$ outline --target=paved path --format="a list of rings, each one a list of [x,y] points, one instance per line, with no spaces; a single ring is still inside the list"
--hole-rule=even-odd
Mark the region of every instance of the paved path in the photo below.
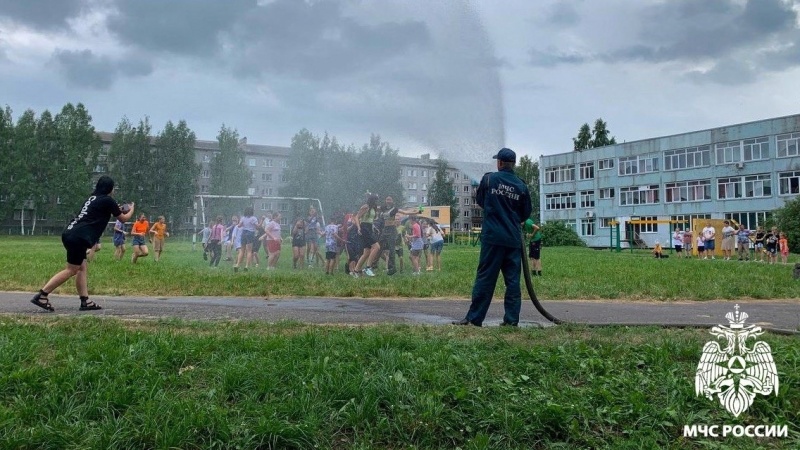
[[[388,299],[310,298],[275,299],[228,297],[119,297],[93,296],[92,299],[104,307],[102,311],[78,312],[78,300],[73,296],[51,295],[51,302],[57,311],[49,313],[29,303],[30,293],[0,292],[0,314],[51,315],[84,315],[89,314],[129,319],[174,318],[193,320],[262,320],[267,321],[294,320],[307,323],[365,324],[372,323],[398,323],[447,324],[464,316],[470,301],[459,299]],[[708,326],[728,323],[724,316],[737,305],[750,316],[747,323],[780,330],[800,330],[800,300],[774,301],[770,300],[689,302],[583,301],[544,301],[543,306],[554,316],[565,321],[597,325],[614,323],[629,324]],[[529,300],[523,300],[521,326],[551,326],[549,322],[538,314]],[[487,317],[486,326],[498,325],[502,317],[502,299],[495,299]]]

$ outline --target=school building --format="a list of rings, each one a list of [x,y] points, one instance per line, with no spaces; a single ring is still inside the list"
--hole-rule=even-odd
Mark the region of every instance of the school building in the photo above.
[[[669,243],[670,220],[685,221],[684,227],[706,219],[733,219],[753,229],[764,222],[772,212],[800,194],[800,114],[698,131],[552,155],[543,155],[540,160],[541,222],[561,221],[573,227],[589,247],[610,247],[613,225],[618,222],[624,247],[630,244],[651,247],[657,242]]]

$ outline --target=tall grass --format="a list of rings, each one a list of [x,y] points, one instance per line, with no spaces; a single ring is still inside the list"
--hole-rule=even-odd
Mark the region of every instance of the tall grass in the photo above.
[[[149,257],[134,265],[129,262],[130,250],[123,261],[112,260],[113,247],[107,241],[89,271],[89,283],[92,294],[165,296],[174,295],[247,296],[423,297],[467,298],[471,293],[480,248],[467,245],[447,245],[443,251],[443,272],[425,272],[419,277],[411,276],[407,259],[405,272],[394,276],[353,279],[344,274],[342,262],[336,275],[326,276],[321,268],[298,270],[291,269],[291,247],[284,246],[278,270],[267,272],[262,265],[247,272],[234,274],[230,262],[222,262],[217,269],[208,268],[200,250],[193,251],[190,243],[171,239],[159,264]],[[543,249],[544,276],[533,278],[537,293],[542,299],[653,299],[660,300],[757,299],[787,299],[800,297],[800,282],[793,279],[791,265],[769,265],[752,262],[687,260],[675,258],[656,260],[647,252],[614,252],[581,248],[561,247]],[[0,245],[0,290],[36,291],[53,274],[64,266],[65,254],[58,238],[38,238],[1,237]],[[60,292],[75,293],[71,283],[61,288]],[[501,295],[504,288],[502,281],[497,285],[497,294]],[[797,255],[790,255],[790,263],[798,261]]]
[[[694,374],[704,342],[712,338],[701,330],[560,327],[546,330],[516,330],[451,327],[389,326],[348,328],[252,323],[125,322],[98,318],[0,318],[0,447],[17,449],[112,448],[245,448],[249,449],[368,448],[462,448],[485,449],[528,448],[799,448],[800,349],[794,337],[763,336],[771,344],[780,376],[780,396],[758,397],[752,408],[735,419],[716,403],[694,395]],[[683,424],[788,424],[789,439],[683,439]]]

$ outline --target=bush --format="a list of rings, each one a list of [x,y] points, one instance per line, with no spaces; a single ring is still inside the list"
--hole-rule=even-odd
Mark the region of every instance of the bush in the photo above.
[[[586,243],[581,239],[573,228],[568,226],[562,222],[554,221],[540,225],[543,236],[542,241],[542,245],[547,247],[558,246],[570,246],[585,247]]]
[[[779,231],[786,234],[791,253],[800,253],[800,196],[790,201],[787,201],[783,207],[776,210],[773,216],[774,220],[774,225],[778,227]]]

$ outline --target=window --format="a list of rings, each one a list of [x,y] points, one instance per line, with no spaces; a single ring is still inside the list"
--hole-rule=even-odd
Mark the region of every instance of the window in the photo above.
[[[273,160],[271,159],[265,159],[263,164],[265,168],[266,167],[273,167]]]
[[[619,201],[619,206],[630,206],[644,204],[655,204],[659,203],[659,185],[646,185],[644,186],[639,186],[623,187],[619,189],[620,194]]]
[[[202,173],[202,178],[206,179],[210,178],[210,171],[208,170],[203,170]]]
[[[210,156],[206,154],[207,155],[203,155],[202,161],[205,162],[209,162],[210,160]]]
[[[469,198],[463,198],[463,203],[465,206],[469,206],[471,203],[471,199]]]
[[[620,176],[654,172],[658,171],[658,157],[647,155],[649,156],[635,157],[625,157],[619,158],[619,162],[618,173]]]
[[[248,195],[255,195],[255,188],[251,188],[253,187],[249,188],[248,187],[247,193],[248,191]]]
[[[646,233],[658,233],[658,223],[640,223],[638,224],[633,224],[633,228],[634,232],[639,234]],[[654,222],[658,220],[658,217],[654,216],[643,216],[645,217],[633,218],[631,219],[635,220],[639,220],[643,221]]]
[[[269,187],[268,188],[264,188],[262,191],[262,195],[267,196],[273,196],[274,194],[273,188]]]
[[[595,194],[593,190],[588,191],[580,191],[580,202],[581,208],[591,208],[595,206]]]
[[[440,215],[439,210],[435,209],[430,210],[431,218],[436,218],[440,217]]]
[[[416,176],[416,170],[412,169],[409,169],[407,172],[407,176],[412,177],[412,176]]]
[[[272,209],[272,203],[270,202],[261,202],[260,207],[261,211],[271,211]]]
[[[255,167],[256,165],[256,160],[251,158],[252,159],[248,159],[248,166],[251,167]]]
[[[422,183],[421,190],[427,190],[427,183]]]
[[[200,188],[200,192],[203,194],[207,194],[209,191],[209,186],[207,185],[201,185]]]
[[[604,217],[599,219],[600,223],[599,227],[602,228],[610,228],[614,226],[616,224],[612,224],[612,222],[615,222],[615,218],[608,217]]]
[[[665,203],[673,203],[699,201],[711,199],[711,189],[710,180],[695,180],[693,181],[687,181],[670,183],[666,183],[665,188]]]
[[[425,177],[429,176],[427,174],[427,170],[421,170],[421,177]]]
[[[718,178],[718,199],[722,200],[725,199],[742,198],[742,185],[740,177],[733,177],[729,178]]]
[[[470,217],[470,212],[469,210],[465,210],[463,213],[463,217],[467,218]]]
[[[106,165],[104,164],[97,164],[94,170],[94,172],[98,173],[102,173],[106,172]]]
[[[415,195],[409,195],[409,202],[414,203],[418,202],[417,201],[417,196]]]
[[[408,183],[408,189],[417,189],[417,183],[415,182],[412,182]]]
[[[744,176],[744,198],[770,197],[772,195],[771,190],[771,174],[759,174],[761,175]]]
[[[576,198],[575,193],[556,193],[554,194],[546,194],[545,199],[545,209],[548,210],[576,209]]]
[[[283,227],[287,227],[289,224],[289,219],[286,217],[281,217],[280,222],[281,226]]]
[[[704,146],[694,147],[672,150],[664,151],[664,170],[674,170],[708,166],[710,165],[710,146]]]
[[[560,183],[560,182],[575,181],[575,165],[566,165],[564,166],[558,166],[547,168],[545,170],[545,184]]]
[[[281,212],[285,212],[289,210],[289,206],[288,203],[279,203],[278,206],[279,211]]]
[[[769,147],[769,138],[765,137],[752,139],[747,139],[743,141],[743,161],[750,161],[766,159],[769,157],[768,149]]]
[[[30,220],[31,216],[31,210],[15,210],[13,214],[13,220],[26,220],[26,221]]]
[[[594,173],[595,169],[594,162],[588,162],[579,164],[579,179],[582,180],[594,179],[595,177]]]
[[[603,188],[599,190],[599,198],[601,199],[605,199],[614,198],[615,194],[615,192],[614,188]]]
[[[281,163],[281,168],[288,168],[289,166],[288,161],[286,160],[282,160]]]
[[[741,161],[741,141],[734,141],[732,142],[715,144],[716,164],[724,164],[733,163]]]
[[[427,203],[426,202],[426,197],[423,195],[421,195],[420,198],[420,202],[423,204]]]
[[[282,183],[286,183],[288,179],[287,176],[288,175],[282,174],[281,177],[281,181]]]
[[[47,212],[45,211],[37,211],[36,216],[36,220],[46,221],[47,219]]]
[[[800,194],[800,171],[794,171],[792,172],[785,172],[779,174],[779,195]]]
[[[770,216],[770,212],[761,211],[759,212],[746,212],[724,213],[724,219],[732,219],[741,225],[745,225],[749,230],[755,230],[760,225],[764,225],[766,221]]]
[[[272,182],[273,180],[273,174],[269,173],[262,173],[262,177],[261,178],[263,182]]]
[[[588,219],[581,219],[580,224],[581,222],[581,235],[586,236],[595,236],[595,227],[596,223],[594,218],[590,218]]]
[[[783,157],[798,156],[800,153],[800,133],[788,134],[778,135],[776,140],[777,148],[777,157]]]
[[[605,170],[612,169],[614,166],[614,159],[609,158],[607,159],[602,159],[598,161],[598,170]]]
[[[465,193],[469,193],[471,189],[472,188],[468,185],[466,185],[462,187],[462,191]]]
[[[195,217],[193,216],[188,216],[184,217],[184,224],[185,224],[189,225],[194,223]]]

